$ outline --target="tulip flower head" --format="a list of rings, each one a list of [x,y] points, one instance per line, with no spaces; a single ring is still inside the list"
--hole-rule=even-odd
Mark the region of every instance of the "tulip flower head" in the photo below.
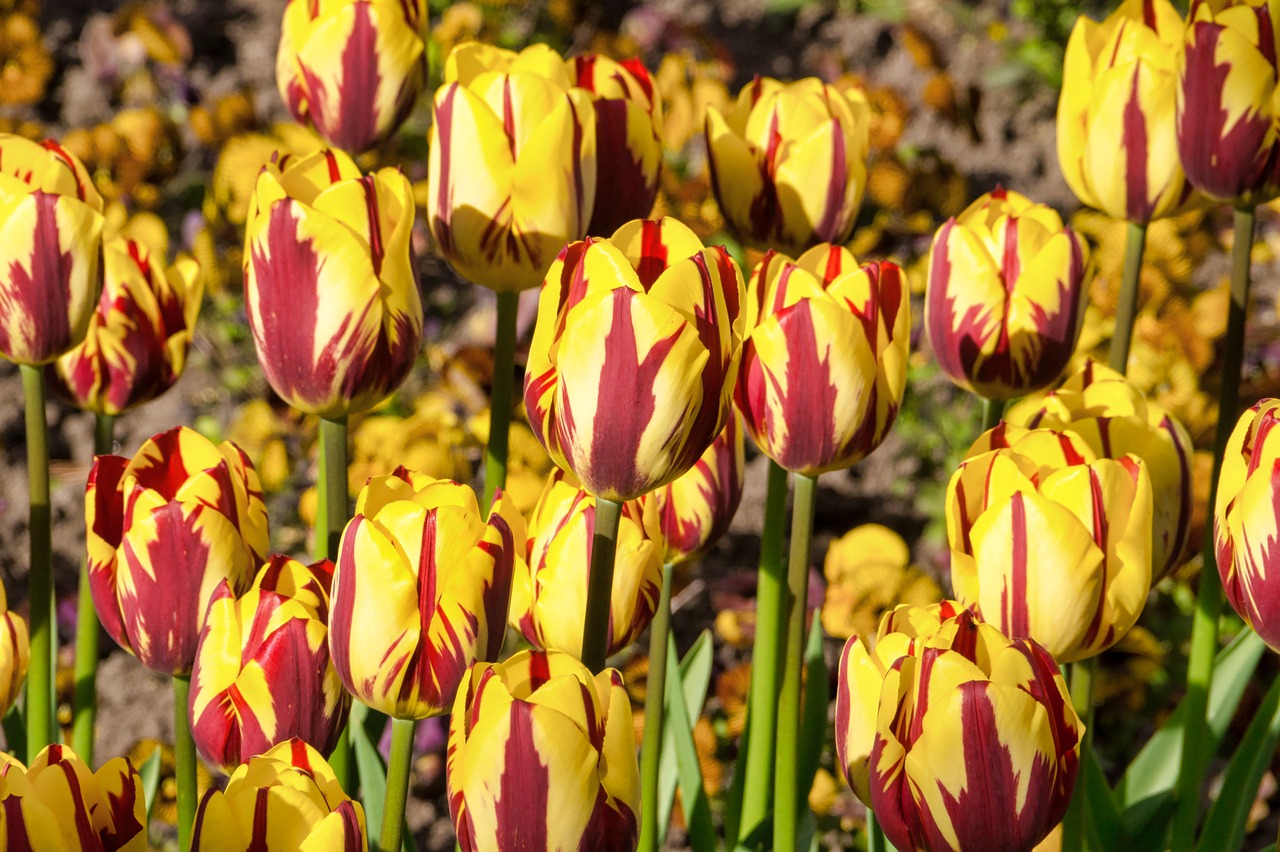
[[[82,162],[51,139],[41,143],[8,134],[0,134],[0,270],[0,356],[25,366],[48,363],[80,342],[87,332],[100,289],[99,266],[103,225],[103,202]]]
[[[224,791],[211,787],[201,800],[194,823],[191,852],[212,852],[229,849],[252,849],[267,852],[365,852],[367,848],[365,817],[362,806],[347,796],[321,754],[305,742],[295,739],[280,743],[263,754],[249,759],[232,773]]]
[[[894,421],[905,390],[910,323],[906,275],[892,262],[875,262],[860,267],[850,252],[834,245],[815,246],[795,261],[771,251],[755,266],[748,289],[747,333],[735,399],[746,429],[761,450],[783,468],[809,476],[853,465],[879,446]]]
[[[1015,192],[998,189],[980,198],[937,231],[932,244],[925,304],[925,328],[939,366],[957,384],[988,399],[1005,400],[1052,385],[1066,367],[1078,338],[1084,314],[1082,300],[1089,272],[1087,244],[1063,222],[1056,212]]]
[[[415,212],[408,181],[397,169],[383,169],[364,177],[349,155],[328,149],[300,159],[286,157],[265,167],[259,177],[247,223],[244,259],[246,312],[261,365],[273,390],[297,410],[331,418],[362,412],[382,400],[403,382],[421,349],[423,316],[416,266],[411,251],[411,234]]]
[[[460,846],[464,852],[534,846],[551,850],[635,850],[637,842],[641,792],[630,703],[620,672],[609,668],[594,676],[576,658],[560,652],[522,651],[501,663],[474,666],[457,696],[450,722],[447,767],[449,806]]]
[[[786,84],[770,78],[757,77],[740,91],[736,103],[724,114],[709,106],[705,132],[712,188],[726,221],[744,243],[762,249],[773,249],[795,255],[822,242],[843,243],[851,235],[866,186],[871,108],[860,91],[841,89],[812,77]]]
[[[572,473],[591,495],[619,502],[632,499],[671,482],[692,468],[725,426],[738,365],[742,326],[743,285],[739,269],[723,247],[706,248],[689,228],[673,219],[630,221],[607,240],[590,239],[566,246],[548,273],[540,295],[538,320],[531,343],[524,395],[532,431],[559,467]]]
[[[290,0],[285,9],[276,64],[277,83],[284,103],[298,123],[309,124],[333,146],[353,152],[371,149],[391,136],[410,113],[428,78],[425,39],[427,12],[424,0]]]
[[[0,584],[0,714],[6,713],[16,701],[25,679],[29,663],[30,652],[28,631],[26,622],[20,615],[8,610],[6,592]]]
[[[467,667],[474,662],[496,659],[504,640],[516,547],[512,529],[523,529],[523,522],[500,495],[485,522],[471,488],[398,468],[392,475],[373,477],[358,495],[354,517],[343,533],[332,588],[329,641],[334,666],[347,690],[366,705],[403,720],[447,713]]]
[[[216,446],[193,429],[179,427],[150,438],[131,460],[109,454],[96,457],[85,492],[89,582],[99,619],[113,639],[155,671],[176,676],[189,675],[195,660],[197,638],[212,595],[225,579],[237,594],[247,588],[268,549],[268,520],[258,475],[246,454],[228,441]]]

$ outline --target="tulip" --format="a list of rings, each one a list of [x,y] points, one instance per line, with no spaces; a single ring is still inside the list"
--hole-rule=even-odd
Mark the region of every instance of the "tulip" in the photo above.
[[[9,755],[0,753],[0,838],[5,849],[21,852],[147,852],[147,813],[139,773],[126,758],[113,758],[95,773],[69,748],[56,744],[43,748],[28,769]]]
[[[537,848],[551,850],[635,850],[640,801],[640,785],[629,697],[619,672],[609,668],[594,676],[572,656],[560,652],[522,651],[502,663],[473,666],[464,689],[459,689],[450,722],[447,773],[450,813],[463,852],[492,849]]]
[[[1280,23],[1280,6],[1273,0],[1228,0],[1224,2],[1192,2],[1183,50],[1179,57],[1179,84],[1177,90],[1177,148],[1189,181],[1207,195],[1251,206],[1280,194]]]
[[[6,594],[3,585],[0,585],[0,655],[0,715],[7,713],[18,697],[27,673],[30,656],[30,649],[26,622],[17,614],[8,610]]]
[[[309,566],[276,554],[259,571],[248,591],[238,598],[229,582],[220,583],[213,595],[199,640],[189,700],[193,740],[205,760],[229,774],[243,761],[289,739],[298,738],[326,754],[333,750],[345,721],[350,699],[330,661],[327,624],[332,565],[326,559]]]
[[[404,381],[421,347],[423,316],[417,273],[411,250],[414,209],[408,180],[396,169],[384,169],[364,177],[350,156],[329,149],[300,159],[289,157],[265,167],[259,177],[247,223],[244,257],[246,315],[264,373],[275,392],[293,407],[331,420],[369,409]]]
[[[154,670],[181,678],[192,671],[200,628],[214,591],[225,579],[237,594],[247,588],[268,547],[268,521],[258,476],[248,456],[228,441],[217,446],[193,430],[182,426],[151,437],[131,460],[112,455],[97,456],[89,476],[86,494],[88,568],[94,603],[104,627],[116,642]]]
[[[1153,486],[1153,578],[1160,579],[1180,563],[1190,535],[1192,508],[1192,444],[1188,432],[1163,407],[1147,400],[1133,383],[1115,371],[1090,360],[1053,392],[1021,401],[1004,415],[1008,423],[1035,429],[1046,428],[1055,431],[1068,431],[1084,440],[1098,458],[1124,459],[1129,453],[1145,462]]]
[[[428,15],[423,0],[290,0],[285,10],[276,65],[277,84],[283,101],[298,123],[309,124],[332,145],[353,152],[368,150],[388,139],[407,118],[428,78],[425,36]]]
[[[518,561],[512,587],[510,624],[537,648],[562,651],[581,658],[588,575],[596,523],[596,500],[567,474],[555,469],[529,519],[527,561]],[[634,642],[653,620],[662,583],[664,541],[656,505],[629,501],[623,505],[617,541],[610,607],[609,634],[606,654],[611,656]]]
[[[830,245],[814,247],[795,261],[770,251],[753,270],[748,290],[747,327],[742,370],[734,396],[746,429],[763,452],[785,469],[808,476],[851,466],[879,446],[894,420],[905,389],[910,322],[906,275],[894,263],[876,262],[860,267],[848,250]]]
[[[674,219],[630,221],[607,240],[590,239],[566,246],[548,273],[541,294],[525,384],[525,402],[533,432],[560,468],[571,471],[591,495],[617,502],[633,499],[672,481],[692,468],[723,428],[738,367],[743,283],[736,265],[723,247],[705,248],[691,230]]]
[[[593,99],[589,90],[577,88],[563,59],[546,45],[532,45],[518,54],[477,42],[455,46],[445,62],[444,83],[435,95],[428,164],[427,221],[439,252],[465,279],[500,292],[515,292],[537,286],[564,243],[581,238],[592,218],[597,179]]]
[[[203,293],[199,264],[187,256],[166,267],[163,257],[155,257],[144,243],[122,237],[108,238],[103,247],[104,287],[84,340],[45,368],[45,378],[53,390],[73,405],[107,416],[114,416],[161,395],[182,376]]]
[[[264,852],[364,852],[367,848],[364,811],[360,804],[346,795],[322,755],[302,740],[295,739],[280,743],[261,755],[253,757],[233,772],[224,791],[211,787],[201,800],[195,823],[191,852],[215,852],[219,850],[260,850]]]
[[[1101,23],[1081,15],[1072,31],[1065,55],[1062,90],[1058,108],[1058,157],[1066,182],[1081,201],[1113,217],[1141,224],[1178,213],[1191,193],[1179,158],[1175,137],[1175,107],[1177,84],[1177,63],[1181,48],[1184,22],[1169,0],[1127,0]]]
[[[18,136],[0,133],[0,270],[0,355],[23,366],[48,363],[80,342],[87,332],[99,291],[99,260],[103,222],[103,202],[82,162],[50,139],[40,144]]]
[[[744,243],[762,249],[774,249],[794,255],[822,242],[844,243],[852,232],[867,182],[866,160],[869,152],[870,107],[860,91],[840,89],[812,77],[786,84],[770,78],[757,77],[740,91],[736,103],[723,115],[713,107],[708,107],[705,135],[712,188],[727,223]]]
[[[1135,624],[1151,588],[1152,490],[1146,463],[1131,455],[1119,460],[1098,458],[1081,437],[1042,429],[1016,432],[1004,446],[968,456],[952,477],[947,489],[946,512],[953,588],[962,605],[975,607],[983,619],[1014,638],[1033,638],[1063,663],[1090,658],[1114,644]]]
[[[958,385],[991,400],[1004,400],[1052,385],[1066,367],[1076,343],[1084,314],[1082,300],[1088,269],[1088,251],[1085,241],[1064,224],[1056,212],[1019,194],[999,189],[982,197],[941,227],[933,239],[925,304],[925,328],[939,366]]]
[[[524,526],[499,497],[485,522],[471,488],[398,468],[392,475],[371,478],[357,498],[355,516],[344,531],[333,579],[329,641],[334,666],[347,690],[366,705],[402,720],[447,713],[467,667],[476,660],[495,660],[504,640],[515,552],[512,529]]]

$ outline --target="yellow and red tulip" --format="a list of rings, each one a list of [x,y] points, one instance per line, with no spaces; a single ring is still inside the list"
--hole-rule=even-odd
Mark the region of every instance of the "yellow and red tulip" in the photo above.
[[[1124,459],[1129,454],[1144,460],[1151,480],[1153,496],[1153,578],[1163,577],[1180,563],[1190,534],[1192,509],[1192,442],[1185,428],[1160,405],[1147,401],[1137,387],[1124,376],[1099,363],[1089,360],[1053,392],[1019,402],[1005,413],[1005,422],[1021,426],[1071,432],[1083,439],[1098,458]]]
[[[1082,15],[1077,20],[1066,49],[1057,120],[1058,159],[1068,185],[1081,201],[1116,218],[1143,224],[1179,212],[1191,194],[1178,154],[1175,135],[1175,110],[1178,59],[1182,44],[1184,22],[1169,0],[1127,0],[1101,23]]]
[[[200,266],[190,257],[181,257],[169,267],[142,242],[118,236],[104,241],[102,257],[104,286],[83,341],[45,368],[46,380],[54,391],[76,406],[111,417],[153,399],[169,389],[183,373],[203,294]]]
[[[295,736],[324,753],[332,751],[345,720],[350,701],[330,660],[327,623],[333,564],[324,559],[309,566],[281,555],[274,555],[257,573],[252,586],[240,597],[225,580],[213,594],[199,639],[191,681],[189,709],[194,742],[206,761],[230,774],[243,761]]]
[[[535,44],[518,53],[473,42],[454,47],[445,63],[444,83],[435,94],[428,164],[427,222],[440,253],[465,279],[497,291],[518,291],[537,286],[565,243],[582,238],[592,218],[597,182],[595,118],[591,91],[577,87],[564,60],[547,45]]]
[[[81,161],[50,139],[40,144],[18,136],[0,133],[0,270],[0,356],[26,366],[48,363],[80,342],[87,332],[100,289],[99,266],[103,225],[103,202]]]
[[[588,577],[595,529],[596,501],[567,474],[557,469],[552,473],[529,519],[527,559],[517,562],[511,597],[510,624],[537,648],[562,651],[579,658],[582,654],[583,624],[586,613]],[[653,619],[661,589],[664,541],[655,505],[644,506],[638,501],[627,501],[622,508],[617,539],[606,656],[616,653],[636,640]]]
[[[894,421],[905,389],[910,322],[907,280],[901,268],[890,262],[875,262],[860,266],[848,250],[830,244],[812,248],[795,261],[771,251],[755,266],[748,289],[746,337],[735,399],[746,429],[761,450],[783,468],[809,476],[853,465],[878,447]]]
[[[592,238],[566,246],[548,273],[540,295],[538,319],[530,349],[524,396],[532,430],[558,466],[573,473],[590,494],[614,501],[627,501],[669,483],[692,468],[724,427],[738,366],[742,324],[743,283],[737,265],[722,247],[705,248],[690,228],[672,219],[630,221],[606,241]]]
[[[998,189],[983,196],[938,230],[932,244],[925,304],[925,329],[939,366],[958,385],[988,399],[1004,400],[1050,386],[1067,366],[1080,331],[1084,313],[1083,298],[1089,266],[1087,245],[1054,211],[1015,192]]]
[[[0,752],[0,838],[5,838],[4,847],[11,852],[144,852],[148,851],[147,812],[139,773],[127,759],[117,757],[107,762],[95,773],[69,748],[56,744],[43,748],[28,769],[9,755]]]
[[[224,791],[211,787],[201,800],[194,824],[191,852],[215,852],[252,849],[264,852],[365,852],[367,845],[364,809],[343,791],[333,772],[321,754],[302,740],[294,739],[278,744],[264,754],[251,758],[233,772]]]
[[[408,181],[397,169],[386,168],[364,176],[351,158],[340,151],[326,150],[301,158],[286,157],[265,167],[259,176],[246,225],[244,260],[246,313],[261,365],[272,387],[282,399],[303,412],[334,418],[369,409],[398,387],[407,376],[421,348],[423,313],[416,268],[410,246],[415,210]]]
[[[771,78],[757,77],[740,91],[737,101],[723,116],[715,107],[708,107],[705,134],[712,187],[725,219],[743,243],[762,249],[773,249],[794,255],[822,242],[843,243],[851,234],[866,186],[871,111],[860,91],[841,89],[812,77],[786,84]]]
[[[195,659],[198,636],[210,600],[219,584],[226,580],[237,594],[247,588],[268,549],[268,522],[260,482],[250,459],[230,441],[216,445],[193,430],[182,426],[151,437],[131,460],[113,455],[97,456],[85,491],[89,578],[95,607],[104,627],[115,641],[155,671],[176,676],[189,675]]]
[[[1224,200],[1259,203],[1280,194],[1280,4],[1274,0],[1196,0],[1192,4],[1180,59],[1177,98],[1177,147],[1189,181],[1208,196]]]
[[[30,650],[27,624],[21,616],[8,610],[6,592],[0,583],[0,714],[7,713],[9,709],[16,701],[25,680],[29,664]]]
[[[424,0],[291,0],[285,10],[276,62],[277,85],[284,103],[297,121],[311,126],[332,145],[354,153],[370,149],[390,137],[410,113],[428,78],[425,39],[427,12]]]
[[[470,487],[399,468],[390,475],[371,478],[357,498],[355,516],[344,531],[334,573],[330,608],[329,639],[333,664],[344,685],[360,702],[401,720],[447,713],[468,666],[477,660],[496,660],[505,635],[514,561],[517,551],[512,529],[523,529],[523,520],[507,520],[514,512],[499,495],[486,522]]]
[[[450,722],[447,777],[450,813],[463,852],[510,848],[635,850],[638,838],[640,783],[630,702],[619,671],[609,668],[594,676],[576,658],[560,652],[522,651],[501,663],[474,666],[458,694]]]
[[[946,511],[953,588],[961,604],[975,607],[983,619],[1013,637],[1035,639],[1064,664],[1094,656],[1117,642],[1137,621],[1151,588],[1152,488],[1146,464],[1132,455],[1116,460],[1097,457],[1084,440],[1067,431],[1029,430],[1006,425],[992,431],[1003,435],[990,451],[983,448],[984,437],[961,464],[948,485]]]

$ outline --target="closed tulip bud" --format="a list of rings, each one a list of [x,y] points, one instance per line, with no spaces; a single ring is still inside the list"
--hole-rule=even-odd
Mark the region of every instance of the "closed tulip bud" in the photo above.
[[[112,758],[94,774],[70,748],[56,744],[43,748],[28,769],[9,755],[0,753],[0,845],[12,852],[144,852],[148,851],[147,816],[140,775],[126,758]]]
[[[510,624],[538,648],[561,651],[581,658],[588,579],[596,516],[596,499],[576,484],[571,475],[555,469],[529,519],[527,559],[518,561],[512,588]],[[606,655],[615,654],[636,640],[653,619],[661,589],[664,543],[655,505],[643,506],[637,501],[624,502],[618,531],[609,620],[609,638]]]
[[[97,456],[86,486],[86,514],[89,580],[95,607],[103,625],[115,641],[155,671],[176,676],[189,676],[195,659],[198,636],[211,597],[224,580],[238,593],[248,587],[268,548],[268,521],[258,475],[247,455],[230,441],[216,446],[194,430],[182,426],[151,437],[131,460],[112,455]]]
[[[104,286],[83,341],[44,369],[49,386],[69,403],[102,415],[113,416],[153,399],[168,390],[182,375],[203,295],[200,266],[190,257],[182,257],[169,267],[143,243],[121,237],[106,240],[103,249]]]
[[[1175,137],[1175,110],[1178,56],[1181,50],[1184,22],[1169,0],[1127,0],[1100,24],[1084,16],[1078,18],[1067,46],[1057,121],[1059,162],[1068,185],[1081,201],[1115,218],[1141,223],[1175,214],[1182,209],[1191,192],[1179,159]]]
[[[504,640],[516,547],[511,530],[523,527],[523,520],[506,520],[515,513],[499,495],[486,523],[471,488],[448,480],[438,480],[399,467],[392,475],[371,478],[357,498],[355,516],[343,533],[333,579],[329,639],[333,663],[344,685],[360,702],[399,719],[421,718],[447,713],[466,670],[471,663],[496,659]]]
[[[617,502],[632,499],[671,482],[692,468],[724,427],[737,374],[742,326],[743,282],[736,264],[722,247],[705,248],[692,230],[672,218],[628,222],[607,240],[590,239],[566,246],[548,273],[540,295],[538,319],[530,349],[524,396],[532,431],[560,468],[572,472],[590,494]]]
[[[537,848],[551,850],[634,850],[637,844],[641,794],[630,703],[620,672],[609,668],[595,676],[575,658],[560,652],[522,651],[502,663],[473,666],[454,704],[449,733],[447,776],[450,813],[463,852],[512,848]]]
[[[593,98],[589,90],[576,87],[564,60],[549,47],[537,43],[518,53],[473,42],[455,46],[445,63],[444,84],[436,91],[428,163],[427,221],[439,252],[465,279],[497,291],[516,292],[538,285],[564,243],[582,238],[592,218],[597,179]]]
[[[100,289],[99,269],[103,223],[103,202],[81,161],[50,139],[40,144],[18,136],[0,133],[0,271],[0,356],[25,366],[48,363],[80,342],[87,332]]]
[[[5,714],[17,699],[25,679],[29,662],[29,640],[26,622],[20,615],[8,610],[6,592],[0,584],[0,715]]]
[[[1192,507],[1192,442],[1185,428],[1160,405],[1147,401],[1137,387],[1124,376],[1090,359],[1053,392],[1021,401],[1005,413],[1005,422],[1021,426],[1070,432],[1083,439],[1098,458],[1122,459],[1131,454],[1145,462],[1153,486],[1153,579],[1158,579],[1179,565],[1190,534]]]
[[[333,146],[354,152],[369,150],[389,138],[406,119],[427,81],[427,62],[424,36],[428,14],[423,0],[291,0],[285,8],[276,63],[277,84],[284,103],[298,122],[310,125]]]
[[[326,559],[309,566],[276,554],[259,571],[248,591],[238,597],[226,580],[214,592],[199,639],[189,698],[193,740],[205,760],[229,774],[243,761],[295,736],[325,754],[332,750],[344,724],[350,700],[330,660],[327,625],[332,566]]]
[[[1152,490],[1146,463],[1131,455],[1118,460],[1098,458],[1085,442],[1071,433],[1016,429],[1004,446],[968,456],[952,477],[947,489],[946,512],[953,589],[962,605],[975,607],[981,617],[1013,638],[1033,638],[1063,663],[1090,658],[1116,643],[1136,623],[1151,588]]]
[[[1078,338],[1084,313],[1082,299],[1089,271],[1087,244],[1052,210],[1017,193],[999,189],[980,198],[937,231],[932,244],[925,304],[925,329],[939,366],[958,385],[988,399],[1005,400],[1050,386],[1066,367]]]
[[[260,756],[252,757],[233,772],[224,791],[211,787],[201,800],[194,823],[191,852],[220,852],[224,850],[260,850],[264,852],[365,852],[367,845],[364,809],[343,791],[333,772],[320,753],[300,739],[283,742]]]
[[[895,263],[875,262],[860,266],[848,250],[829,245],[814,247],[795,261],[770,251],[754,269],[748,290],[747,333],[735,399],[746,429],[761,450],[783,468],[809,476],[853,465],[879,446],[894,421],[905,390],[910,323],[906,275]]]
[[[1190,183],[1210,197],[1241,203],[1261,203],[1280,193],[1280,4],[1275,0],[1196,0],[1192,4],[1180,59],[1177,95],[1177,148]]]
[[[857,90],[843,90],[812,77],[786,84],[770,78],[757,77],[742,89],[735,104],[724,114],[708,106],[705,134],[712,187],[725,220],[744,243],[762,249],[775,249],[795,256],[820,243],[844,243],[852,232],[866,186],[871,110],[864,96]]]

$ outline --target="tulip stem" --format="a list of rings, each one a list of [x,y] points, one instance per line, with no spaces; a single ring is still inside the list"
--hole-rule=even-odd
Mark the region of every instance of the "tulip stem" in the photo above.
[[[314,550],[316,558],[336,561],[342,532],[349,518],[348,461],[348,419],[344,416],[336,419],[321,418],[320,422],[319,439],[316,524]],[[344,791],[350,792],[350,767],[351,761],[350,722],[344,724],[335,747],[329,757],[329,763],[339,784]]]
[[[416,720],[395,718],[392,723],[392,739],[390,757],[387,773],[383,820],[379,842],[379,852],[400,852],[415,732]]]
[[[867,852],[886,852],[889,848],[881,826],[876,819],[873,811],[868,807],[866,812]]]
[[[797,848],[800,805],[808,791],[800,789],[799,745],[801,730],[801,687],[803,666],[805,617],[807,609],[810,550],[814,518],[817,477],[796,474],[787,576],[787,615],[782,680],[778,714],[777,753],[787,757],[777,762],[775,785],[774,849],[780,852],[793,852]]]
[[[785,624],[785,534],[788,475],[786,471],[770,459],[768,467],[764,523],[761,539],[756,602],[756,624],[752,655],[751,681],[745,749],[743,800],[741,815],[737,826],[726,826],[726,842],[731,847],[751,834],[772,809],[780,667],[782,647],[780,640]]]
[[[508,441],[514,379],[514,356],[516,344],[519,292],[498,292],[497,297],[497,319],[491,400],[490,423],[485,465],[484,502],[487,511],[491,507],[496,490],[505,487],[508,451]]]
[[[24,392],[29,495],[29,531],[30,565],[29,570],[30,656],[26,693],[27,763],[46,746],[58,740],[52,702],[54,636],[52,630],[52,556],[48,442],[43,367],[20,365]]]
[[[197,802],[196,769],[196,753],[190,727],[189,704],[190,676],[173,676],[175,774],[177,790],[177,814],[178,848],[183,851],[189,848]]]
[[[1206,749],[1211,739],[1206,733],[1208,696],[1213,674],[1214,657],[1218,646],[1218,623],[1223,600],[1221,581],[1217,570],[1213,516],[1225,448],[1237,421],[1241,367],[1243,360],[1246,312],[1250,283],[1250,257],[1254,234],[1255,211],[1253,207],[1238,207],[1235,212],[1231,297],[1226,330],[1213,463],[1207,506],[1209,517],[1204,529],[1201,567],[1188,663],[1188,679],[1185,702],[1188,710],[1183,731],[1182,760],[1175,793],[1177,808],[1170,837],[1172,852],[1188,852],[1192,847],[1199,815],[1201,790],[1209,757]]]
[[[1127,367],[1138,300],[1140,276],[1145,245],[1147,227],[1146,223],[1129,222],[1127,226],[1126,247],[1121,287],[1111,342],[1109,362],[1111,368],[1123,374],[1127,373]]]
[[[1005,404],[1005,400],[991,399],[984,399],[983,404],[983,424],[982,431],[984,433],[998,426],[1001,421],[1004,412]]]
[[[622,507],[621,503],[597,497],[595,501],[595,519],[589,570],[586,610],[584,619],[581,660],[594,675],[605,668],[609,639],[609,621],[616,543]]]
[[[1070,664],[1070,692],[1074,711],[1084,726],[1084,734],[1080,743],[1080,753],[1084,754],[1091,748],[1097,656]],[[1088,822],[1088,810],[1083,791],[1083,783],[1078,781],[1063,822],[1061,852],[1079,852],[1084,849]]]
[[[643,852],[653,852],[661,848],[663,839],[658,837],[658,784],[664,720],[664,701],[667,678],[667,647],[670,630],[670,608],[673,567],[665,564],[659,601],[650,629],[649,669],[647,674],[641,766],[642,796],[642,824],[638,848]]]

